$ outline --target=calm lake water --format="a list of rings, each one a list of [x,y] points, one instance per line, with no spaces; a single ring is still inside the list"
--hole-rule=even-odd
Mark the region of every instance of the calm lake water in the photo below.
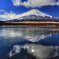
[[[54,57],[59,58],[55,56],[59,56],[59,52],[57,52],[59,49],[59,29],[57,28],[51,27],[53,28],[48,27],[34,26],[24,26],[20,25],[22,26],[18,25],[19,26],[0,26],[0,59],[43,59],[52,58],[56,58]]]

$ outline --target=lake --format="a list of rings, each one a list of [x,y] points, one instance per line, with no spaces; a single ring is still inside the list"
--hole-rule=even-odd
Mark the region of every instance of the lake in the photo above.
[[[11,26],[13,25],[9,26],[8,25],[6,26],[2,25],[4,26],[0,26],[0,59],[46,59],[51,58],[49,59],[54,58],[58,58],[59,56],[59,51],[58,53],[59,49],[59,28],[57,27],[51,26],[53,27],[47,26],[49,27],[45,26],[47,27],[41,26],[37,25],[39,26],[32,26],[28,25],[30,26],[26,25],[28,26],[24,25],[17,25]]]

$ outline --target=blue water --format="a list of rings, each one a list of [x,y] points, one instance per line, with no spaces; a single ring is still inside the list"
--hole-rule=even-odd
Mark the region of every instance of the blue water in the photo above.
[[[40,27],[42,28],[38,27],[0,27],[0,59],[9,59],[8,54],[11,49],[12,49],[13,45],[19,44],[18,45],[32,44],[36,44],[48,46],[50,45],[53,46],[59,46],[59,32],[57,31],[51,31],[51,28],[44,28]],[[43,37],[43,38],[42,39],[42,37]]]

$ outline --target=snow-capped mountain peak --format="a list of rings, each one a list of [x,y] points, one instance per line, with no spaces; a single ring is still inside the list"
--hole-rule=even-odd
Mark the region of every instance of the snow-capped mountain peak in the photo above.
[[[37,9],[33,9],[30,11],[28,12],[34,15],[46,17],[45,16],[53,17],[49,15],[42,12]]]
[[[18,15],[14,13],[10,12],[12,13],[6,13],[2,15],[0,15],[0,19],[3,19],[3,21],[6,20],[4,21],[8,20],[12,20],[15,19],[20,20],[25,19],[29,20],[27,19],[37,19],[42,18],[40,19],[45,18],[45,17],[48,18],[53,18],[53,17],[40,11],[37,9],[33,9],[29,11],[22,14],[18,14]],[[46,16],[47,16],[47,17],[46,17]]]
[[[37,16],[41,14],[41,12],[40,11],[36,9],[33,9],[28,12],[26,13],[29,15],[37,15]]]
[[[33,9],[27,12],[17,16],[17,18],[21,18],[25,16],[33,15],[40,16],[44,17],[47,16],[51,18],[53,17],[49,15],[42,12],[37,9]]]
[[[31,15],[42,16],[46,15],[37,9],[33,9],[29,11],[28,14]]]

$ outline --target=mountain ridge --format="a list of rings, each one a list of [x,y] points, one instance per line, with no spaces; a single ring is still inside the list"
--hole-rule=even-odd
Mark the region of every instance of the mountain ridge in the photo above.
[[[25,16],[33,15],[40,16],[44,17],[47,16],[51,18],[53,17],[49,15],[42,12],[37,9],[33,9],[20,15],[18,15],[19,18]]]

